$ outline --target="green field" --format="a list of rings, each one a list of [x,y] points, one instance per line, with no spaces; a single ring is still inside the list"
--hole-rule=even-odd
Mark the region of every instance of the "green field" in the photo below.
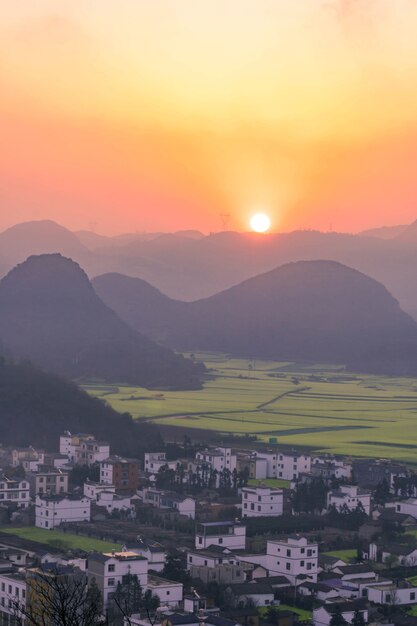
[[[24,539],[38,542],[48,546],[66,550],[77,549],[89,552],[95,551],[100,552],[104,552],[121,549],[121,545],[116,544],[109,542],[78,535],[52,530],[48,530],[35,527],[11,527],[7,528],[2,528],[1,531]]]
[[[265,485],[272,488],[289,488],[292,482],[287,480],[281,479],[277,479],[271,478],[269,479],[264,479],[260,480],[256,479],[251,479],[248,481],[248,485],[253,487],[254,486]]]
[[[400,459],[412,463],[417,461],[417,379],[376,376],[347,373],[342,367],[319,365],[304,365],[266,361],[252,361],[230,358],[226,355],[206,353],[195,355],[205,362],[212,375],[202,390],[158,392],[122,385],[85,385],[86,390],[110,403],[118,411],[129,412],[137,419],[153,420],[156,424],[180,426],[187,429],[203,429],[226,433],[257,435],[264,442],[276,438],[278,443],[294,446],[310,446],[316,450],[363,456],[369,456]]]
[[[325,553],[326,555],[338,558],[342,560],[348,564],[350,563],[354,563],[357,556],[357,550],[355,549],[347,549],[343,550],[330,551]]]

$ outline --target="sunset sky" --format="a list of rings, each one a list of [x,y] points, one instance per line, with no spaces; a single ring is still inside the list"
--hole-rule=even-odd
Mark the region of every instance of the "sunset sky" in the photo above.
[[[193,227],[207,232],[221,229],[220,214],[230,213],[230,229],[247,230],[250,216],[260,210],[270,214],[274,230],[313,228],[352,231],[384,224],[408,223],[417,218],[417,1],[411,0],[18,0],[0,3],[0,229],[28,219],[53,219],[72,229],[88,229],[107,234],[138,230],[174,230]]]

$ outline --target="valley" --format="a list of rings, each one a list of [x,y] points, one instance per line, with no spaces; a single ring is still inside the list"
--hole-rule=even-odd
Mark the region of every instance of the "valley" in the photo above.
[[[195,433],[195,429],[213,433],[257,436],[259,441],[294,447],[307,447],[318,452],[328,452],[359,456],[396,459],[412,463],[416,461],[417,442],[417,382],[413,378],[366,375],[347,372],[340,366],[236,359],[224,354],[214,353],[199,353],[194,355],[196,359],[205,363],[209,373],[203,389],[188,391],[158,391],[118,384],[106,385],[88,384],[83,387],[92,395],[102,398],[118,411],[131,413],[135,419],[149,421],[163,427],[172,426],[179,442],[185,434]]]

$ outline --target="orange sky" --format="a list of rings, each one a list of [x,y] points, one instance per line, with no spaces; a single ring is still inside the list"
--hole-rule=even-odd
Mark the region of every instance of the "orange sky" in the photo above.
[[[0,18],[0,229],[27,219],[51,218],[73,229],[92,227],[103,234],[133,230],[220,229],[220,213],[231,213],[230,228],[246,230],[250,214],[262,209],[271,215],[274,230],[286,230],[300,227],[354,231],[375,225],[405,223],[417,219],[417,3],[413,0],[122,0],[23,0],[2,3]]]

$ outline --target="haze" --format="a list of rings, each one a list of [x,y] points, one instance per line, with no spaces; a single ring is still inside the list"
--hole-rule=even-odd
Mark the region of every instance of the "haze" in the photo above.
[[[220,214],[230,214],[229,228],[247,230],[250,215],[261,206],[271,217],[274,231],[308,228],[354,231],[382,224],[410,223],[415,217],[417,190],[415,186],[417,85],[415,79],[417,67],[417,6],[413,0],[227,0],[91,1],[22,0],[3,3],[0,16],[0,134],[3,146],[0,156],[0,229],[27,219],[54,219],[72,229],[93,229],[106,234],[135,230],[220,229]]]

